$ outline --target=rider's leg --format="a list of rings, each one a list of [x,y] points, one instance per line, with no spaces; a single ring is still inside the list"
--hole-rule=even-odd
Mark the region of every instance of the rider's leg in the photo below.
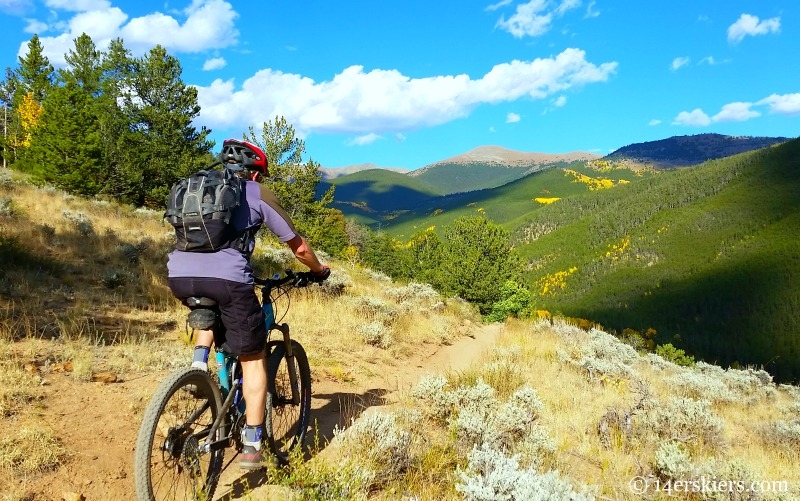
[[[203,370],[207,370],[207,364],[209,352],[214,339],[212,330],[196,330],[196,340],[192,366]]]
[[[262,438],[264,430],[263,426],[265,417],[266,391],[266,372],[263,351],[256,354],[246,355],[238,357],[242,367],[243,385],[243,395],[246,403],[245,414],[246,425],[243,429],[242,437],[243,447],[239,462],[240,468],[252,470],[261,468],[263,459],[262,448]]]
[[[246,413],[246,424],[250,426],[259,426],[263,425],[265,417],[266,394],[267,388],[267,378],[263,351],[256,354],[244,355],[239,357],[242,369],[243,379],[243,394],[246,404],[245,415]]]

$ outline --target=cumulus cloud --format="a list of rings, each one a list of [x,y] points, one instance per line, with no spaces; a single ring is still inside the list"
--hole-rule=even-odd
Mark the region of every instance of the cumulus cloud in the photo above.
[[[676,71],[690,62],[690,58],[688,57],[677,57],[672,61],[671,65],[671,69],[672,71]]]
[[[711,118],[700,109],[699,108],[689,112],[682,112],[677,115],[673,122],[673,125],[696,126],[708,126],[711,122]]]
[[[74,47],[74,39],[85,33],[89,35],[100,50],[104,50],[113,38],[123,38],[126,48],[138,55],[143,54],[158,43],[172,52],[194,53],[231,46],[237,43],[239,33],[234,25],[238,15],[229,2],[222,0],[194,0],[190,6],[183,11],[180,19],[159,12],[129,19],[127,14],[103,0],[47,0],[49,6],[76,13],[68,22],[63,33],[50,37],[40,37],[44,54],[56,67],[65,65],[64,54]],[[20,45],[18,55],[27,54],[27,41]]]
[[[718,113],[710,117],[699,108],[689,112],[682,112],[678,114],[672,123],[676,125],[697,126],[703,127],[712,123],[729,122],[742,122],[761,116],[761,112],[752,108],[759,106],[766,106],[771,114],[795,115],[800,114],[800,93],[781,95],[773,94],[754,103],[748,102],[735,102],[724,105]]]
[[[507,21],[503,15],[497,22],[496,26],[510,33],[516,38],[522,38],[526,36],[536,37],[542,35],[550,30],[553,19],[562,16],[567,12],[576,8],[581,4],[581,0],[563,0],[556,5],[546,0],[532,0],[527,3],[518,5],[514,14]]]
[[[442,124],[468,115],[479,105],[514,101],[521,98],[544,99],[552,95],[587,84],[607,81],[617,68],[616,61],[596,65],[586,60],[584,51],[570,47],[554,57],[498,64],[481,78],[473,79],[465,74],[410,78],[395,70],[378,69],[366,72],[362,66],[348,67],[328,81],[316,82],[310,78],[269,69],[260,70],[237,87],[233,79],[217,79],[208,86],[198,86],[198,98],[201,109],[200,122],[212,128],[240,127],[259,124],[276,116],[284,116],[299,132],[368,133],[395,132]]]
[[[773,94],[757,102],[758,105],[768,105],[770,113],[791,115],[800,114],[800,93],[795,93],[793,94],[779,95]]]
[[[777,17],[760,21],[758,17],[746,13],[741,15],[739,19],[727,29],[728,42],[734,43],[738,43],[747,36],[753,36],[762,35],[770,33],[776,33],[780,31],[780,17]]]
[[[34,19],[26,19],[27,23],[28,23],[24,29],[24,32],[34,34],[39,34],[44,32],[48,30],[49,28],[48,24]]]
[[[217,58],[212,58],[205,61],[202,68],[205,71],[210,71],[223,68],[228,64],[225,59],[221,57],[215,57]]]
[[[512,112],[513,113],[508,113],[506,119],[506,123],[516,123],[520,121],[521,119],[520,115]]]
[[[552,101],[552,104],[556,107],[563,107],[567,102],[567,97],[563,95],[562,95]]]
[[[660,124],[661,124],[661,120],[657,119],[653,119],[648,122],[649,127],[650,126],[656,126]]]
[[[735,102],[724,105],[719,113],[718,113],[711,118],[713,122],[742,122],[761,115],[761,113],[751,109],[753,103],[741,102]]]
[[[355,146],[362,146],[370,144],[382,138],[383,137],[379,135],[374,133],[368,133],[370,134],[363,135],[355,138],[348,142],[348,145]]]

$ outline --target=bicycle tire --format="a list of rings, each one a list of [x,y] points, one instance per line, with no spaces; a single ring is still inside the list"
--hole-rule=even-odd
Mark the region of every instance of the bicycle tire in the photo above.
[[[290,383],[285,346],[282,341],[275,343],[268,358],[268,387],[265,419],[266,423],[265,429],[269,448],[280,464],[288,464],[290,452],[304,443],[310,419],[311,401],[311,379],[310,368],[307,356],[301,345],[293,339],[292,348],[295,367],[298,378],[300,401],[297,405],[292,404]]]
[[[157,388],[146,409],[138,434],[134,458],[134,472],[137,501],[149,501],[186,500],[207,501],[212,499],[223,465],[224,447],[206,454],[199,454],[197,448],[203,439],[203,430],[207,431],[221,410],[222,404],[219,388],[206,371],[189,367],[172,372]],[[201,412],[193,422],[184,422],[196,412]],[[220,427],[217,438],[221,438],[224,427]],[[189,424],[188,431],[180,429]]]

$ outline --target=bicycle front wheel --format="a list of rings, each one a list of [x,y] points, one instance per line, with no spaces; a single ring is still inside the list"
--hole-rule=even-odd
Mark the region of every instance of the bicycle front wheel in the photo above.
[[[268,363],[268,389],[266,411],[266,427],[267,441],[272,452],[282,464],[287,464],[291,450],[303,444],[310,420],[311,398],[311,378],[309,362],[305,351],[298,342],[292,341],[293,358],[286,357],[286,348],[283,342],[276,342],[269,356]],[[299,398],[299,403],[293,403],[293,392],[289,369],[291,363],[297,378],[293,388]]]
[[[193,500],[200,501],[211,500],[221,471],[224,452],[222,448],[205,453],[200,450],[201,445],[209,435],[210,429],[221,409],[221,397],[218,387],[212,380],[207,372],[192,368],[185,368],[172,373],[159,385],[146,410],[138,433],[134,461],[134,472],[137,501]],[[221,439],[221,428],[219,430],[213,440]]]

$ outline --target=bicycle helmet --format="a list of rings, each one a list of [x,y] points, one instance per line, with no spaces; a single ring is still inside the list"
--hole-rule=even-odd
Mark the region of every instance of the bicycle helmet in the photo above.
[[[230,164],[238,164],[244,169],[260,172],[263,176],[268,176],[268,162],[265,154],[259,147],[249,142],[235,139],[227,139],[223,142],[223,146],[218,158],[221,162],[227,166]]]

